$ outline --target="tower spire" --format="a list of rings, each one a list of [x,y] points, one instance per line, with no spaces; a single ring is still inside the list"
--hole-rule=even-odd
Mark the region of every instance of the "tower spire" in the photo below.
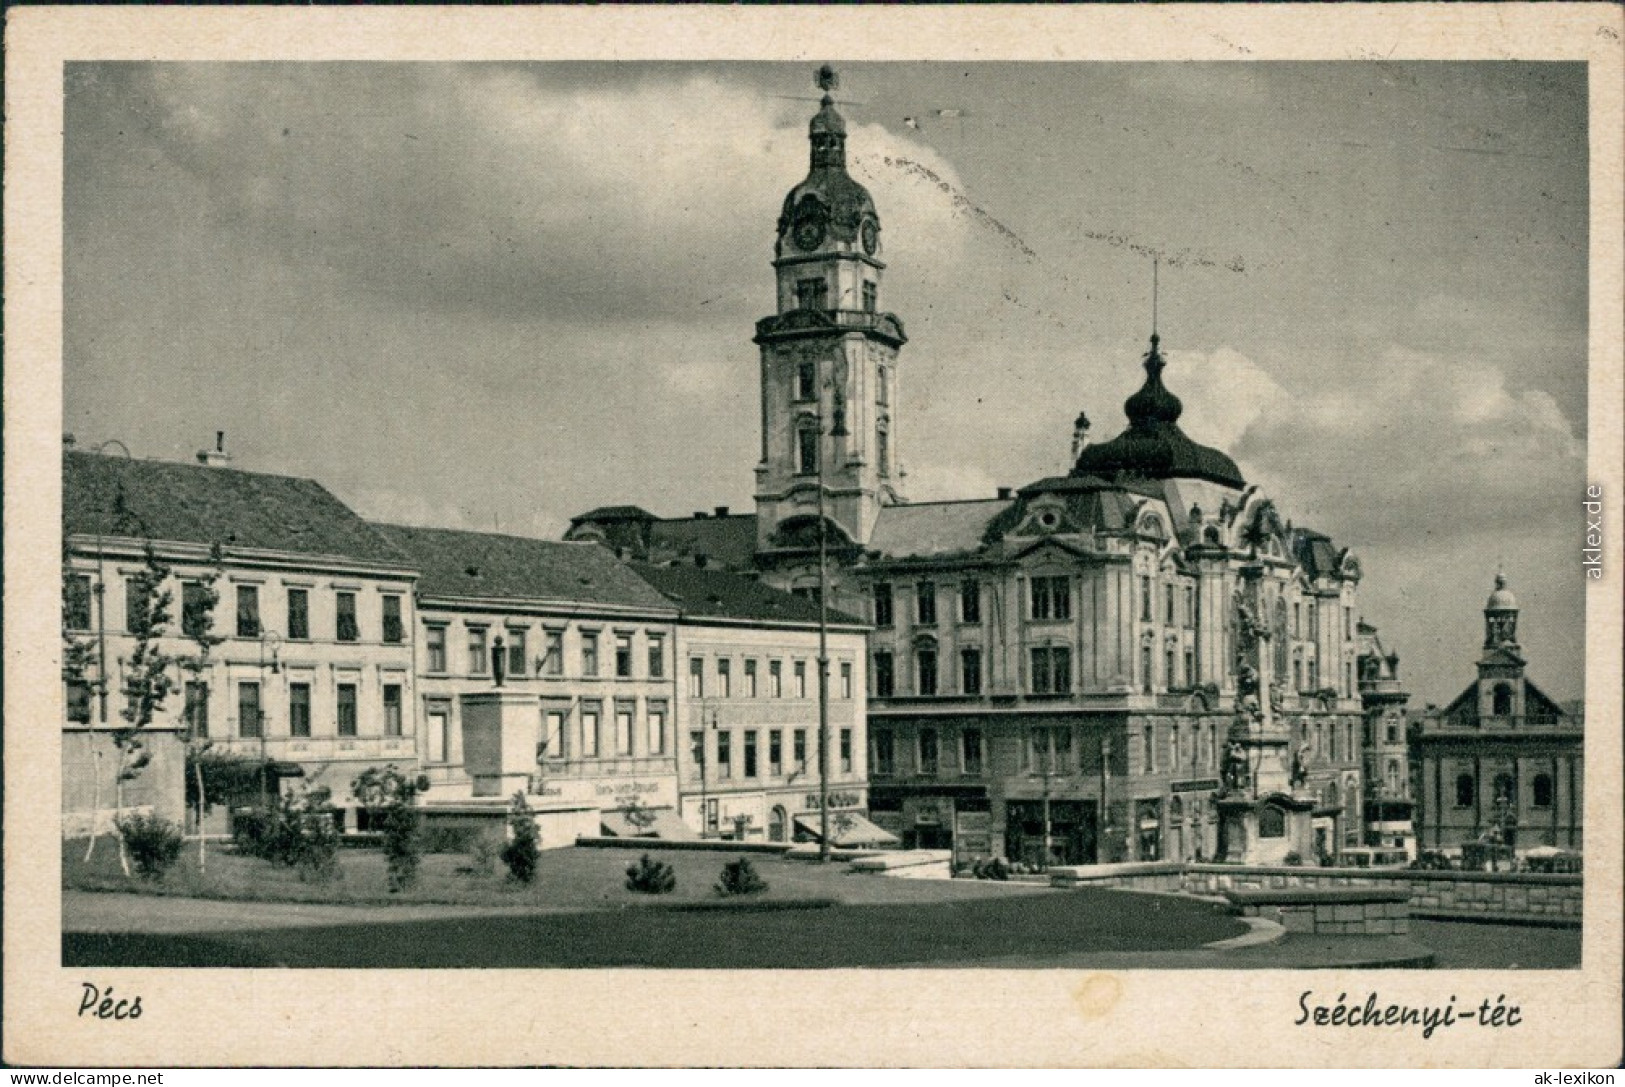
[[[1158,275],[1160,258],[1154,256],[1153,261],[1152,321],[1151,337],[1153,345],[1158,342]]]

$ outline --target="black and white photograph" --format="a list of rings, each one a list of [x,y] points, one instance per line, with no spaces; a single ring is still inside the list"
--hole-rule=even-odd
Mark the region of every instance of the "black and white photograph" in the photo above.
[[[1053,11],[985,47],[990,11],[664,10],[405,13],[236,12],[189,28],[142,10],[10,23],[8,178],[6,507],[7,684],[7,977],[27,967],[36,1040],[7,1061],[186,1064],[995,1065],[1613,1065],[1620,1045],[1620,10],[1563,4],[1474,26],[1353,6],[1286,34],[1262,10]],[[372,1039],[304,1021],[362,998],[404,1027]],[[517,1039],[482,1011],[545,998],[551,1022]],[[1231,1026],[1165,1022],[1169,1007],[1233,999]],[[120,18],[161,33],[147,51],[109,39]],[[1013,1051],[1002,1039],[1037,1014],[1054,1021]],[[652,1034],[631,1040],[602,1027],[633,1013]],[[41,894],[22,925],[13,896]]]

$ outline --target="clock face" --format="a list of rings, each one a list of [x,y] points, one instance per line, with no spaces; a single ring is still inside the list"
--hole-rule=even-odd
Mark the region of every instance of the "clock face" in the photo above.
[[[800,250],[815,250],[824,241],[825,229],[823,223],[814,218],[802,218],[795,223],[793,233],[795,243]]]
[[[873,219],[864,220],[861,230],[862,245],[867,254],[873,256],[878,248],[878,227]]]

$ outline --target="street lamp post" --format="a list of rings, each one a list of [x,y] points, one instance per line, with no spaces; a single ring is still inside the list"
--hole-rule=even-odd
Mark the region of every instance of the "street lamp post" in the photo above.
[[[819,789],[820,863],[828,864],[831,858],[829,823],[829,724],[828,689],[829,660],[827,643],[829,582],[828,577],[826,511],[826,480],[823,419],[820,405],[819,432],[819,447],[817,451],[818,518],[819,634],[818,650],[819,764]],[[831,440],[847,437],[842,404],[842,391],[835,386],[832,425],[828,436]]]
[[[256,708],[256,731],[258,735],[261,759],[259,774],[262,812],[269,810],[268,782],[267,719],[264,706],[269,693],[264,681],[267,667],[267,655],[269,651],[269,675],[280,675],[278,656],[281,636],[273,630],[262,630],[259,636],[259,671],[261,678],[260,698]]]

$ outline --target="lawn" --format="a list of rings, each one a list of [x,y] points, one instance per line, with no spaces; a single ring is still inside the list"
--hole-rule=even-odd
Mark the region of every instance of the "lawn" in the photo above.
[[[100,843],[90,864],[84,864],[84,840],[64,844],[62,885],[68,889],[128,892],[202,898],[353,904],[423,903],[582,910],[718,902],[713,888],[724,865],[741,854],[707,850],[567,848],[541,852],[536,881],[527,887],[510,880],[501,862],[482,872],[467,855],[446,853],[424,855],[415,887],[399,894],[388,891],[384,855],[377,849],[346,849],[340,852],[341,874],[329,882],[305,882],[294,869],[232,852],[225,844],[210,848],[205,872],[199,870],[195,843],[190,843],[175,867],[159,882],[123,876],[118,863],[116,844],[110,838]],[[905,903],[1035,893],[1029,885],[962,880],[915,880],[851,874],[844,862],[827,866],[765,854],[751,854],[749,860],[769,885],[767,891],[751,900],[784,903],[812,900],[850,904]],[[625,871],[643,852],[674,867],[678,881],[672,894],[655,896],[633,893],[624,888]]]

